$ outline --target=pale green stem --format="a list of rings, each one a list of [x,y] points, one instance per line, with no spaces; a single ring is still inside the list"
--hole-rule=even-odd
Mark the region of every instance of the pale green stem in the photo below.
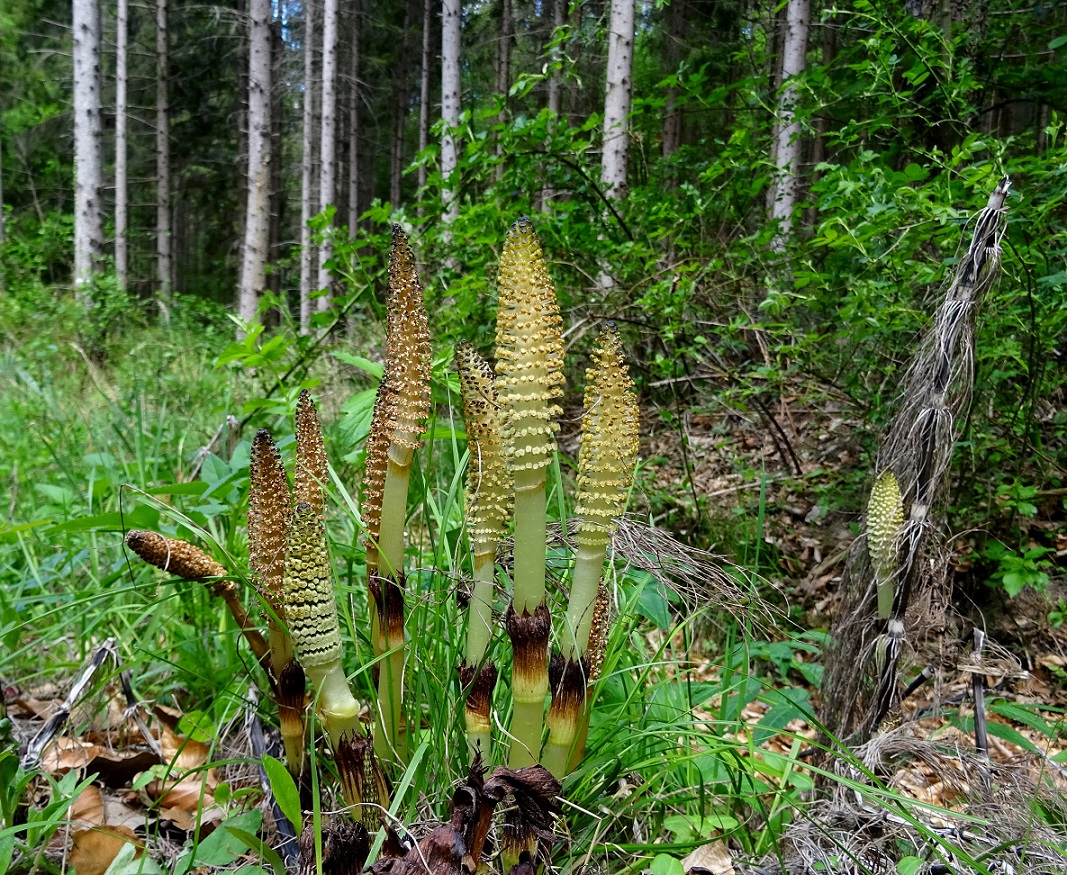
[[[546,695],[548,690],[546,669],[544,689],[542,693],[527,700],[520,699],[519,695],[513,692],[512,739],[509,752],[508,767],[513,770],[538,763],[541,748]]]
[[[547,541],[545,476],[543,469],[517,472],[515,480],[514,522],[514,605],[516,612],[532,614],[545,600],[545,570]]]
[[[347,732],[361,730],[359,715],[359,705],[353,697],[340,661],[336,660],[328,665],[307,667],[306,671],[318,693],[317,708],[331,743],[335,751],[341,735]]]
[[[404,648],[402,641],[398,646],[387,652],[379,663],[378,696],[379,715],[374,728],[374,751],[382,763],[395,763],[402,762],[407,758],[403,748],[404,740],[401,735],[401,719],[403,692]]]
[[[469,608],[466,648],[466,663],[474,668],[481,663],[487,652],[492,632],[492,602],[495,579],[495,553],[475,554],[473,574],[474,585]]]
[[[596,595],[601,581],[610,535],[600,529],[593,531],[579,531],[577,548],[569,602],[566,615],[562,653],[566,659],[576,660],[587,653]]]
[[[878,616],[882,619],[887,619],[891,616],[894,597],[894,590],[893,577],[884,575],[881,571],[876,570],[875,574],[876,580],[877,602]]]

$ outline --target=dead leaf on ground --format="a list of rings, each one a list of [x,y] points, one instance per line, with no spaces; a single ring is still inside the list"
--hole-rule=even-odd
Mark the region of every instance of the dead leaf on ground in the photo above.
[[[40,765],[45,771],[54,776],[58,776],[73,770],[83,770],[87,773],[97,773],[101,781],[107,785],[116,787],[124,785],[138,774],[161,762],[159,757],[149,751],[130,749],[118,750],[65,736],[60,736],[46,750],[41,758]]]
[[[699,847],[693,850],[682,862],[684,870],[687,874],[694,870],[705,870],[712,875],[734,875],[730,852],[724,842],[716,841]]]
[[[73,831],[70,863],[79,875],[103,875],[125,845],[130,843],[136,847],[135,856],[139,857],[143,852],[143,843],[128,826],[102,826]]]

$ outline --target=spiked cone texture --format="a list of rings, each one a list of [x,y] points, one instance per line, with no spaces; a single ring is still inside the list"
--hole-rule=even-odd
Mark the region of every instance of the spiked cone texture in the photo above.
[[[358,705],[352,696],[342,666],[339,626],[324,528],[310,504],[303,502],[296,507],[289,531],[284,584],[285,596],[285,611],[295,652],[306,674],[310,677],[318,695],[318,709],[335,749],[341,734],[358,727]]]
[[[296,501],[308,503],[317,517],[322,520],[325,502],[325,487],[328,477],[328,464],[318,412],[307,389],[300,392],[296,412],[296,455],[297,459],[294,482]]]
[[[472,755],[479,750],[487,756],[490,742],[490,707],[497,672],[490,664],[482,664],[492,635],[492,602],[495,574],[495,557],[509,517],[512,494],[511,476],[507,468],[500,433],[497,392],[494,384],[495,376],[487,362],[467,343],[460,343],[456,350],[456,363],[460,379],[469,450],[467,478],[467,521],[473,556],[474,589],[470,599],[465,659],[460,668],[461,683],[468,694],[464,705],[468,744]]]
[[[897,542],[904,520],[902,500],[898,482],[893,473],[887,470],[880,475],[871,491],[867,511],[867,547],[871,560],[877,588],[878,616],[886,620],[892,611],[893,595],[893,579],[896,568]]]
[[[563,654],[553,659],[552,703],[549,715],[549,737],[545,752],[545,764],[558,778],[566,773],[586,707],[585,696],[589,668],[589,642],[607,549],[616,528],[615,519],[622,514],[636,464],[638,444],[638,407],[615,327],[609,324],[600,334],[587,377],[579,461],[577,511],[579,517],[576,560],[563,636]]]
[[[514,484],[514,561],[513,604],[506,621],[514,653],[512,680],[513,714],[511,733],[513,738],[509,760],[511,768],[532,764],[539,759],[544,716],[544,703],[548,690],[547,647],[550,619],[545,606],[546,512],[546,470],[554,462],[556,423],[554,419],[561,411],[555,401],[562,394],[563,374],[562,320],[543,256],[529,219],[520,218],[510,230],[501,257],[498,279],[497,354],[497,385],[501,415],[501,435]]]

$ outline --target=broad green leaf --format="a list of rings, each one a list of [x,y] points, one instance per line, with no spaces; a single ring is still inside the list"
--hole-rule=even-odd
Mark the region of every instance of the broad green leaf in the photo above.
[[[302,820],[299,793],[294,780],[285,765],[277,759],[269,755],[264,755],[261,760],[267,775],[271,790],[283,814],[293,827],[299,830]]]

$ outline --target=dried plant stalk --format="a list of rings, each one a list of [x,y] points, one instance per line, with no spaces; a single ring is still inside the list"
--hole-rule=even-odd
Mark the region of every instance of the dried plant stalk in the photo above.
[[[562,394],[563,374],[562,318],[539,244],[529,219],[520,218],[509,232],[501,257],[498,281],[497,350],[497,380],[501,417],[501,434],[514,484],[514,558],[513,607],[508,618],[508,630],[515,655],[512,683],[513,713],[509,765],[514,768],[537,762],[540,752],[548,678],[547,630],[544,636],[545,649],[537,654],[534,647],[539,645],[545,594],[546,526],[546,471],[555,458],[556,417],[561,411],[555,401]],[[536,641],[517,640],[517,635],[537,633]],[[549,623],[547,611],[543,613],[545,625]]]

